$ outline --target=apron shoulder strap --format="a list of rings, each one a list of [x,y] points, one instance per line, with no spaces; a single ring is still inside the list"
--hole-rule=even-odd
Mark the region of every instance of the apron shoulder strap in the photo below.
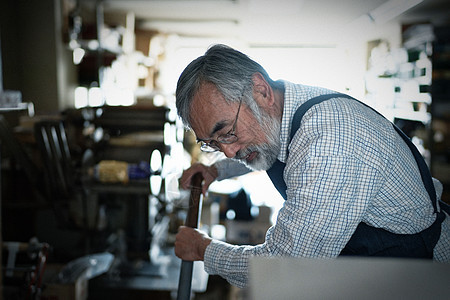
[[[289,144],[292,139],[298,129],[299,129],[302,117],[312,106],[321,102],[325,100],[330,99],[336,97],[342,97],[343,94],[336,93],[334,94],[326,94],[315,97],[308,100],[301,105],[294,114],[291,124],[290,138],[288,142]],[[286,195],[287,186],[283,178],[284,168],[285,170],[285,164],[277,159],[273,165],[266,172],[274,185],[281,195],[286,201],[287,197],[287,193]]]
[[[418,165],[422,180],[432,203],[435,213],[438,213],[436,193],[431,174],[425,161],[422,156],[406,134],[394,124],[392,122],[392,125],[396,131],[402,138],[408,146],[412,153]],[[290,142],[299,128],[303,115],[313,106],[329,99],[336,98],[345,98],[352,99],[361,103],[381,115],[381,114],[371,107],[348,95],[340,93],[334,93],[330,94],[325,94],[310,99],[301,105],[294,114],[291,124]],[[286,194],[284,191],[283,195],[286,200]],[[282,163],[277,160],[277,164]],[[276,169],[280,170],[279,165]],[[272,178],[274,176],[268,175]],[[284,182],[284,188],[286,185]]]
[[[338,93],[335,93],[331,94],[326,94],[315,97],[308,100],[301,105],[294,114],[291,124],[290,138],[289,142],[291,141],[294,136],[297,130],[299,129],[302,117],[311,107],[324,101],[330,99],[338,97],[342,97],[353,98],[347,95]]]

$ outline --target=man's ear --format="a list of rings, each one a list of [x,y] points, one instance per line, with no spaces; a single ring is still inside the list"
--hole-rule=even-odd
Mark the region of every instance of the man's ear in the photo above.
[[[266,105],[268,105],[266,104],[272,105],[274,101],[274,98],[273,91],[269,84],[265,79],[261,73],[257,72],[252,75],[253,87],[253,95],[255,100],[260,100],[264,101]],[[261,102],[260,105],[262,104]]]

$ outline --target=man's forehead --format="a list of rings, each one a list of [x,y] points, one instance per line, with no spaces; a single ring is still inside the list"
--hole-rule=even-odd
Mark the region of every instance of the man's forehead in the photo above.
[[[212,83],[207,81],[201,83],[197,91],[194,96],[194,101],[198,100],[207,102],[211,102],[215,100],[225,100],[223,96],[219,91],[217,87]]]
[[[213,83],[205,83],[194,96],[190,114],[191,121],[190,119],[191,126],[199,139],[209,139],[216,132],[228,124],[228,119],[233,118],[229,116],[232,112],[228,109],[230,105],[225,99],[215,86]]]

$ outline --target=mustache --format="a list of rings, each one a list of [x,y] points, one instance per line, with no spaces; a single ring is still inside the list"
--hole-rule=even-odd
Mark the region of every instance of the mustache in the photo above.
[[[234,158],[236,160],[243,160],[251,153],[256,151],[257,150],[252,148],[254,147],[248,147],[242,150],[239,150],[236,154]]]

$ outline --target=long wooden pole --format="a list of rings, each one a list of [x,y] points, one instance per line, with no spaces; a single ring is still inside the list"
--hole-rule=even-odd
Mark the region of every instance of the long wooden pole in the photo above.
[[[187,215],[185,223],[185,226],[193,228],[198,228],[201,204],[200,206],[202,188],[201,184],[203,180],[203,177],[201,173],[198,173],[193,176],[192,181],[192,186],[190,195],[189,204]],[[190,300],[193,268],[193,261],[188,261],[182,260],[179,280],[178,289],[177,300]]]

